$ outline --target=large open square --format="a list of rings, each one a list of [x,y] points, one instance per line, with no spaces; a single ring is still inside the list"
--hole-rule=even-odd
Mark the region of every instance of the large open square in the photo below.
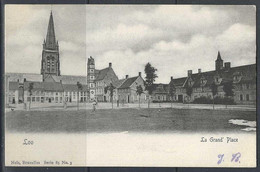
[[[123,109],[99,109],[93,113],[91,109],[85,110],[72,110],[68,111],[64,110],[50,111],[52,110],[44,111],[11,111],[6,113],[6,127],[7,131],[15,132],[36,133],[54,133],[58,132],[73,133],[90,132],[94,133],[109,132],[126,132],[124,131],[133,132],[196,132],[194,133],[203,132],[242,132],[245,127],[244,125],[237,125],[230,123],[230,120],[242,120],[251,122],[256,121],[256,111],[247,111],[224,109],[220,110],[198,109],[182,109],[160,108],[141,109],[135,108],[125,108]]]

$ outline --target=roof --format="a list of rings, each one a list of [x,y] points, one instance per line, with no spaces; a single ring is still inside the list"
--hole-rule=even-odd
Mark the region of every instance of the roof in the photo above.
[[[19,79],[19,82],[24,82],[25,77],[27,81],[32,81],[41,82],[42,80],[42,76],[41,74],[25,73],[6,73],[5,76],[8,77],[9,81],[16,81],[16,83]]]
[[[132,77],[125,80],[127,81],[123,82],[123,83],[119,88],[119,89],[128,88],[132,85],[139,76],[135,76],[137,77]]]
[[[53,49],[57,48],[56,47],[56,41],[55,37],[54,24],[52,12],[51,12],[49,20],[48,28],[47,32],[46,41],[46,48]]]
[[[155,91],[154,89],[153,93],[158,93],[156,94],[161,93],[168,93],[168,84],[164,84],[160,83],[158,84],[154,84],[155,87]]]
[[[23,73],[6,73],[5,75],[9,77],[9,81],[17,82],[19,80],[20,83],[23,83],[24,81],[25,78],[26,80],[27,81],[38,82],[42,82],[43,80],[42,76],[41,74]],[[77,84],[75,83],[79,82],[83,85],[86,85],[87,83],[87,78],[86,76],[68,75],[64,75],[58,76],[52,75],[52,77],[56,82],[60,82],[60,80],[62,80],[62,84]]]
[[[112,81],[112,85],[117,88],[119,88],[124,82],[125,81],[127,80],[125,79],[119,79],[121,80],[117,80],[113,82]]]
[[[11,82],[13,81],[9,82],[9,90],[18,90],[19,88],[19,82]]]
[[[77,84],[77,82],[79,82],[83,85],[87,85],[87,77],[85,76],[80,76],[66,75],[62,75],[60,76],[53,76],[53,77],[56,82],[60,82],[61,79],[63,85],[64,84]]]
[[[28,90],[29,88],[29,84],[32,83],[33,83],[33,90],[46,91],[52,91],[61,92],[63,91],[63,87],[61,83],[59,82],[26,82],[28,81],[24,82],[24,90]]]
[[[75,84],[64,84],[62,85],[65,92],[66,91],[77,91],[78,89],[77,85]],[[87,91],[87,85],[82,85],[82,90],[80,91]]]
[[[107,67],[109,68],[105,68],[101,70],[95,70],[95,80],[103,80],[107,74],[108,72],[111,68]]]
[[[247,65],[234,67],[227,69],[223,68],[223,69],[217,72],[218,71],[212,71],[197,73],[191,75],[190,78],[193,82],[194,82],[193,87],[200,87],[201,80],[203,77],[206,81],[206,84],[203,86],[209,86],[214,82],[214,78],[218,75],[222,78],[222,82],[228,81],[232,81],[233,80],[233,76],[236,72],[237,73],[241,74],[242,77],[240,81],[239,80],[240,83],[247,82],[256,82],[256,64],[250,64],[252,65]],[[185,86],[186,84],[187,77],[184,77],[180,78],[174,79],[170,82],[173,82],[174,86]]]

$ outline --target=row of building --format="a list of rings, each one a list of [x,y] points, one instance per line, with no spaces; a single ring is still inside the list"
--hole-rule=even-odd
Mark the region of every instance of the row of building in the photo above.
[[[51,12],[50,16],[46,39],[43,42],[43,47],[41,65],[41,70],[40,74],[17,73],[5,73],[5,87],[6,103],[16,104],[29,102],[36,103],[46,103],[85,102],[90,102],[95,99],[100,102],[107,102],[112,101],[123,103],[134,103],[139,101],[143,102],[147,102],[149,96],[145,90],[144,81],[140,71],[134,78],[127,75],[124,79],[119,79],[114,71],[111,62],[107,68],[99,70],[95,68],[95,61],[93,57],[87,58],[87,76],[79,76],[61,75],[60,68],[59,46],[55,36],[53,16]],[[180,78],[170,78],[169,83],[161,84],[155,84],[155,89],[151,96],[152,100],[157,102],[174,101],[179,102],[192,101],[197,98],[202,96],[212,98],[211,86],[214,81],[218,88],[218,96],[224,97],[223,84],[228,81],[232,81],[234,88],[234,99],[237,104],[255,104],[256,100],[256,64],[235,67],[231,67],[231,62],[224,63],[219,52],[215,64],[215,70],[203,72],[199,68],[197,73],[192,73],[191,69],[187,72],[187,76]],[[110,97],[110,93],[106,91],[106,87],[112,84],[114,88],[113,98]],[[174,97],[169,96],[169,85],[174,85]],[[187,85],[193,89],[191,97],[186,94],[186,89]],[[136,91],[138,86],[141,86],[145,92],[139,96]]]

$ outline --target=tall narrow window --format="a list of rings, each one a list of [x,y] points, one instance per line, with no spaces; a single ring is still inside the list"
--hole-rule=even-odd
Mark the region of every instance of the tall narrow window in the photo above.
[[[240,97],[240,101],[243,101],[243,95],[241,93]]]
[[[249,101],[249,94],[246,95],[246,100]]]

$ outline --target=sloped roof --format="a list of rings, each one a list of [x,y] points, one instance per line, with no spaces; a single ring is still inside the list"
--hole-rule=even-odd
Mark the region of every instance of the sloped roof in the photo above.
[[[128,88],[129,88],[138,77],[137,75],[136,77],[132,77],[125,80],[127,81],[123,82],[123,83],[119,88],[119,89]]]
[[[23,73],[7,73],[4,75],[9,77],[9,81],[13,81],[17,82],[18,78],[19,80],[19,82],[23,83],[25,77],[26,81],[38,82],[42,82],[43,80],[43,79],[41,74]],[[86,85],[87,83],[87,77],[85,76],[70,75],[66,75],[56,76],[52,75],[52,77],[56,82],[60,82],[60,80],[62,80],[62,84],[77,84],[75,83],[80,82],[82,85]]]
[[[77,85],[75,84],[62,84],[64,91],[77,91],[78,89]],[[82,90],[80,91],[87,91],[87,85],[82,85]]]
[[[32,81],[41,82],[42,80],[42,76],[41,74],[25,73],[6,73],[5,76],[9,78],[9,81],[16,81],[16,83],[19,79],[19,82],[23,83],[24,82],[24,78],[28,81]]]
[[[10,83],[9,81],[9,90],[18,90],[19,88],[19,82],[15,82],[11,81]]]
[[[95,80],[99,81],[97,80],[103,80],[107,74],[108,72],[111,68],[107,67],[109,68],[105,68],[101,70],[95,70]]]
[[[29,88],[29,84],[32,83],[33,83],[33,90],[46,91],[59,91],[59,92],[63,91],[63,87],[61,83],[59,82],[24,82],[24,90],[28,90]]]
[[[119,88],[124,82],[125,81],[127,80],[125,79],[119,79],[121,80],[117,80],[113,82],[112,81],[112,85],[117,88]]]
[[[152,92],[155,93],[164,93],[162,94],[168,93],[168,84],[164,84],[160,83],[161,84],[154,84],[155,88],[156,89]]]
[[[66,75],[63,75],[59,76],[53,76],[53,77],[56,82],[60,82],[60,80],[62,80],[62,84],[77,84],[77,82],[79,82],[83,85],[86,85],[87,83],[87,77],[85,76],[80,76]]]
[[[218,71],[212,71],[197,73],[191,75],[192,82],[193,80],[194,82],[193,87],[199,87],[201,86],[200,83],[201,78],[204,77],[206,81],[205,87],[206,86],[210,86],[214,81],[214,77],[218,75],[222,78],[222,82],[228,81],[232,81],[233,79],[233,74],[237,72],[241,74],[242,76],[242,80],[241,78],[240,83],[245,82],[256,82],[256,64],[252,64],[250,65],[246,65],[242,66],[234,67],[227,69],[223,68],[223,69],[217,72]],[[182,86],[187,83],[184,82],[187,80],[187,76],[182,78],[172,79],[174,80],[170,82],[173,82],[175,86]]]

